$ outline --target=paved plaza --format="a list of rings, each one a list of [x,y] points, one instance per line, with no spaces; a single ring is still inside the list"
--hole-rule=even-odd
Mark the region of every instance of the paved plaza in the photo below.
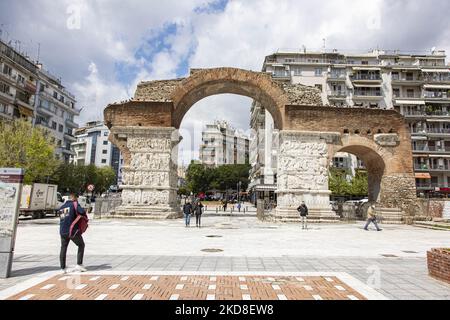
[[[311,224],[308,230],[302,230],[298,224],[263,223],[257,220],[254,215],[225,216],[206,214],[203,220],[203,228],[184,227],[182,220],[151,221],[147,220],[92,220],[88,231],[85,235],[86,248],[85,261],[89,274],[79,277],[80,290],[66,286],[66,292],[58,281],[59,264],[58,260],[59,248],[58,220],[49,218],[42,220],[21,220],[18,230],[12,278],[0,280],[0,298],[17,298],[44,299],[64,296],[68,299],[82,298],[131,299],[136,295],[142,299],[174,298],[187,299],[228,298],[239,299],[284,298],[291,299],[450,299],[450,285],[434,279],[427,274],[426,251],[434,247],[450,247],[450,232],[431,230],[403,225],[383,225],[383,232],[363,231],[363,223],[333,224]],[[128,277],[122,285],[127,295],[104,292],[106,287],[110,287],[124,277]],[[70,244],[68,264],[74,266],[76,247]],[[149,283],[154,288],[165,288],[158,293],[150,291],[140,292]],[[248,290],[243,291],[238,277],[246,277],[249,282],[245,284]],[[161,282],[152,284],[145,281],[159,275]],[[209,280],[215,276],[218,282],[215,288]],[[328,289],[337,287],[345,288],[345,292]],[[297,280],[301,277],[310,284],[303,284]],[[52,285],[50,291],[40,289]],[[336,283],[327,282],[330,276]],[[176,292],[181,285],[183,290]]]

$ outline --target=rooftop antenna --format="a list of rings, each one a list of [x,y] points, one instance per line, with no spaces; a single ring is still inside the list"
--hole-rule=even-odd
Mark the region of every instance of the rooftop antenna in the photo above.
[[[304,45],[302,45],[303,53],[307,54],[306,53],[306,46]]]
[[[326,38],[321,39],[323,40],[323,47],[322,50],[324,54],[326,51]]]
[[[41,62],[40,61],[40,53],[41,45],[42,44],[38,43],[37,56],[37,63]]]

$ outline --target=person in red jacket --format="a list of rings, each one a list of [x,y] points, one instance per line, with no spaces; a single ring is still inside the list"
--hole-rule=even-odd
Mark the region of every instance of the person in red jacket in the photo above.
[[[64,274],[68,272],[66,265],[66,255],[68,246],[71,240],[78,246],[77,265],[74,271],[83,272],[88,271],[83,266],[83,261],[85,245],[82,235],[82,231],[76,222],[79,215],[86,217],[86,211],[78,204],[78,196],[71,192],[70,199],[63,204],[60,209],[60,233],[61,239],[60,262],[60,266]]]

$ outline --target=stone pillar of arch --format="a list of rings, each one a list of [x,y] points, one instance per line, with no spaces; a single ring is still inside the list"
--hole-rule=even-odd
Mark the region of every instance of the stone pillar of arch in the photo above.
[[[110,139],[119,147],[124,156],[122,195],[122,205],[115,210],[113,217],[125,217],[129,216],[161,219],[168,218],[176,218],[181,216],[179,202],[177,198],[177,146],[180,140],[177,129],[169,127],[112,127]]]
[[[283,221],[298,221],[299,215],[296,210],[303,200],[309,208],[309,219],[316,221],[335,221],[339,218],[332,210],[329,200],[330,192],[328,186],[328,154],[329,150],[328,145],[334,143],[339,137],[339,133],[325,132],[284,131],[280,131],[279,151],[277,173],[277,208],[275,214],[275,219]]]

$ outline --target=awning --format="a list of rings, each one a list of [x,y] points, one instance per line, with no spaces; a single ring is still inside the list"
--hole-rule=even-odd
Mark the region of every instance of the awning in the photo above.
[[[381,71],[381,68],[375,67],[354,67],[351,69],[358,71]]]
[[[450,85],[446,85],[432,84],[427,84],[423,86],[425,87],[423,88],[427,89],[429,88],[432,89],[449,89],[450,91]]]
[[[415,173],[415,178],[420,179],[431,179],[431,177],[430,173]]]
[[[406,105],[425,105],[425,101],[409,100],[395,100],[396,105],[397,104]]]
[[[28,117],[33,117],[33,110],[31,110],[25,107],[19,105],[17,106],[18,108],[20,113]]]
[[[426,121],[429,122],[448,122],[448,117],[450,116],[446,115],[442,115],[441,117],[445,118],[446,119],[441,119],[427,118]],[[436,116],[434,117],[438,117],[440,116]],[[429,132],[432,133],[434,132]]]
[[[377,88],[381,88],[382,85],[380,84],[353,84],[354,87],[362,87]]]
[[[431,154],[430,153],[429,158],[443,158],[447,159],[450,158],[450,155],[441,155],[435,154]]]
[[[448,69],[422,69],[422,72],[439,73],[450,73],[450,69],[446,68]]]

